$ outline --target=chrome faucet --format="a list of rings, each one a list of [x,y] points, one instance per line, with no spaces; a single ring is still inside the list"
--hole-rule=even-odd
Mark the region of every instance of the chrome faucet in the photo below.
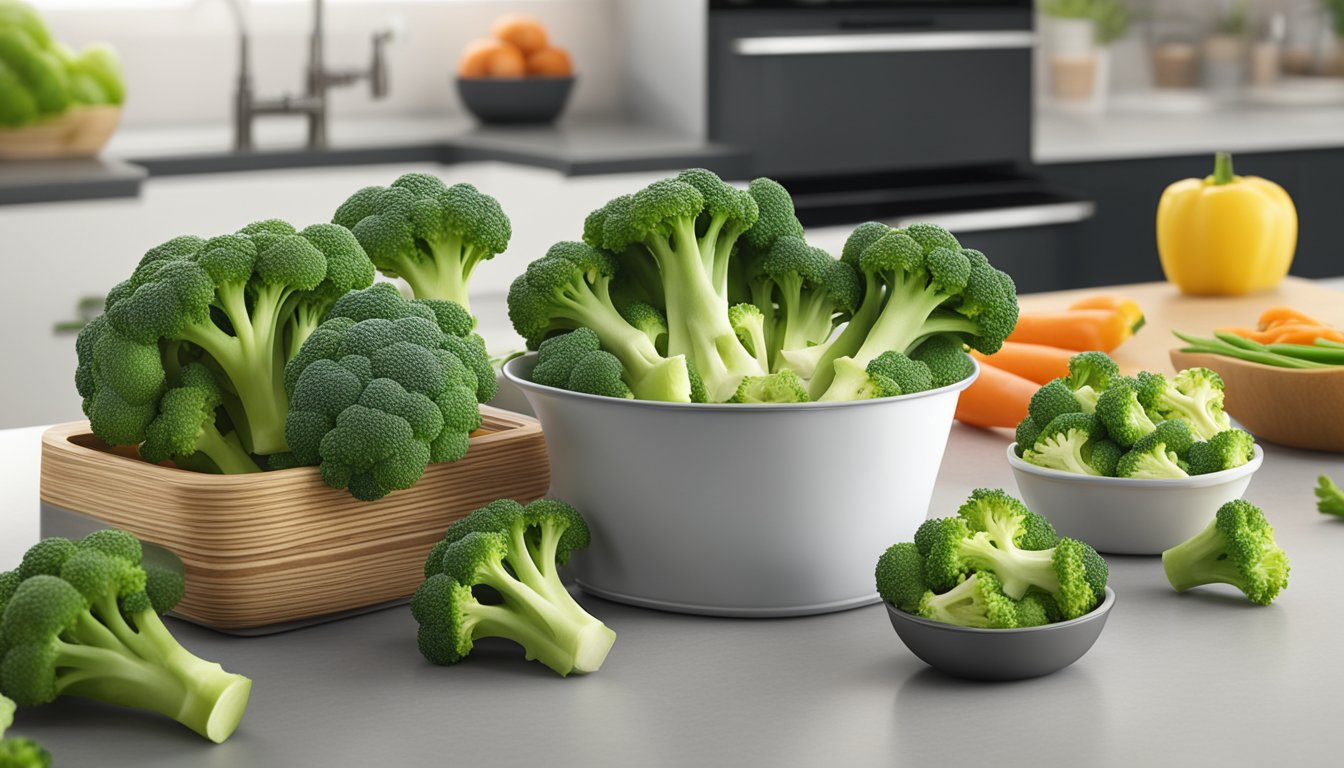
[[[321,148],[327,145],[328,91],[333,87],[349,85],[364,79],[368,79],[372,97],[379,100],[388,93],[388,75],[385,57],[385,47],[392,34],[385,29],[372,35],[372,60],[368,69],[339,71],[327,69],[324,60],[324,0],[314,0],[313,26],[309,40],[309,57],[306,76],[306,93],[299,95],[286,95],[273,99],[259,99],[253,93],[250,57],[250,36],[244,20],[239,0],[228,0],[237,22],[239,33],[239,68],[234,103],[234,128],[235,148],[242,151],[253,148],[253,120],[258,115],[281,114],[303,114],[308,118],[308,148]]]

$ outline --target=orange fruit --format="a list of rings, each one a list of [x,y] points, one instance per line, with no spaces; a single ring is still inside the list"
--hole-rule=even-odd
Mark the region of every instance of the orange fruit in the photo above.
[[[512,45],[525,54],[531,53],[546,47],[548,40],[546,27],[536,18],[523,14],[508,14],[499,18],[492,27],[492,34],[497,38]]]
[[[526,55],[526,62],[527,74],[535,76],[566,77],[573,75],[573,65],[569,54],[565,49],[556,47],[546,47]]]

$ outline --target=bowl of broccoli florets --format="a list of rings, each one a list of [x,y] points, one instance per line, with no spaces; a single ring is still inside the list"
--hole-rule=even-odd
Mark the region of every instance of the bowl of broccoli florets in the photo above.
[[[1104,553],[1156,555],[1196,534],[1220,505],[1241,497],[1264,456],[1251,434],[1234,426],[1223,409],[1224,387],[1220,376],[1207,368],[1189,368],[1169,377],[1146,370],[1133,377],[1121,376],[1117,364],[1102,352],[1085,352],[1069,361],[1070,376],[1050,381],[1034,395],[1007,456],[1021,494],[1031,508],[1044,514],[1065,534],[1088,540]]]
[[[1107,584],[1110,569],[1094,548],[1080,540],[1059,536],[1049,521],[1000,489],[976,489],[954,516],[930,519],[919,528],[911,541],[894,544],[879,558],[875,571],[876,584],[898,636],[916,656],[938,670],[962,678],[996,681],[1026,679],[1059,671],[1081,658],[1097,640],[1116,598]]]
[[[925,517],[959,395],[978,373],[966,350],[996,351],[1017,321],[1014,281],[941,226],[859,224],[836,256],[808,243],[787,189],[765,177],[739,188],[702,169],[692,169],[610,200],[583,221],[581,241],[557,242],[513,281],[508,296],[509,319],[534,353],[507,362],[504,375],[524,391],[545,432],[552,466],[552,493],[581,505],[592,524],[594,545],[575,573],[581,587],[604,597],[664,609],[724,615],[799,615],[877,603],[868,566],[886,541],[910,535]]]

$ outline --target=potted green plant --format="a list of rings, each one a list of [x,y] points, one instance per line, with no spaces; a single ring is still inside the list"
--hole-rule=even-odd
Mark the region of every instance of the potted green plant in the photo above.
[[[1038,8],[1043,18],[1044,51],[1049,95],[1053,103],[1098,111],[1104,106],[1109,78],[1109,45],[1126,34],[1131,22],[1130,11],[1122,0],[1043,0]]]

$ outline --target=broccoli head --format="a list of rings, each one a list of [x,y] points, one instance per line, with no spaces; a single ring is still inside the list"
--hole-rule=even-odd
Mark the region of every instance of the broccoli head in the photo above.
[[[213,742],[222,742],[232,734],[244,714],[252,681],[192,655],[175,640],[159,617],[174,606],[183,593],[181,575],[143,563],[141,543],[129,533],[104,529],[80,540],[46,539],[29,549],[17,570],[0,575],[0,692],[24,706],[40,705],[66,695],[152,711],[174,719]]]
[[[469,655],[476,641],[485,637],[500,637],[521,644],[528,660],[538,660],[562,676],[598,671],[614,642],[616,634],[577,604],[558,576],[558,567],[566,563],[571,553],[588,546],[589,530],[580,513],[564,502],[543,499],[524,506],[510,500],[500,500],[474,512],[450,526],[443,540],[431,549],[425,565],[426,579],[411,601],[412,612],[419,625],[418,640],[421,653],[434,664],[454,664]],[[500,598],[498,602],[480,602],[480,588],[487,588]]]
[[[1069,376],[1064,380],[1086,412],[1092,412],[1101,393],[1111,386],[1112,381],[1120,377],[1119,365],[1105,353],[1097,351],[1089,351],[1080,353],[1071,357],[1068,363]]]
[[[468,283],[477,265],[506,250],[511,236],[511,223],[497,200],[466,183],[448,186],[430,174],[410,173],[397,178],[389,187],[370,186],[356,192],[335,211],[333,222],[349,229],[380,271],[389,276],[404,278],[417,299],[450,300],[469,310]]]
[[[1239,429],[1227,429],[1214,435],[1207,440],[1193,443],[1189,449],[1189,474],[1199,475],[1222,471],[1245,465],[1254,457],[1254,439],[1249,433]]]
[[[538,361],[532,373],[532,379],[535,383],[583,393],[628,399],[634,397],[622,379],[624,372],[619,360],[609,353],[602,351],[597,336],[591,329],[579,328],[574,331],[549,338],[542,342],[538,350]]]
[[[1101,421],[1109,437],[1122,447],[1131,447],[1141,438],[1153,432],[1156,427],[1143,406],[1139,401],[1136,383],[1122,377],[1116,377],[1108,388],[1102,391],[1095,401],[1094,409],[1096,415]]]
[[[974,489],[969,499],[958,509],[957,515],[966,523],[969,533],[984,532],[998,546],[1009,546],[1027,550],[1044,550],[1055,546],[1059,538],[1052,525],[1042,516],[1029,510],[1022,502],[999,489]]]
[[[1220,376],[1214,371],[1204,368],[1193,368],[1180,371],[1171,381],[1158,373],[1141,372],[1137,378],[1138,399],[1156,420],[1184,419],[1196,440],[1207,440],[1219,432],[1230,429],[1230,421],[1223,409],[1224,385]]]
[[[1062,414],[1051,421],[1041,430],[1034,445],[1024,451],[1022,459],[1038,466],[1078,474],[1104,476],[1108,468],[1114,466],[1113,451],[1103,446],[1098,454],[1098,447],[1106,443],[1104,431],[1095,415],[1078,412]]]
[[[478,371],[491,371],[484,346],[464,341],[441,326],[434,311],[422,303],[406,300],[390,284],[382,283],[341,298],[286,369],[285,380],[291,403],[285,430],[294,465],[319,467],[325,483],[335,488],[347,488],[356,499],[375,500],[417,482],[429,464],[460,460],[467,452],[470,433],[481,426],[480,397],[494,387],[482,391]]]
[[[907,612],[916,612],[928,588],[923,575],[923,557],[914,543],[907,542],[896,544],[887,549],[879,559],[874,573],[878,592],[883,600]]]
[[[944,623],[977,628],[1014,628],[1018,626],[1018,604],[1003,592],[1001,582],[991,573],[978,571],[956,586],[944,593],[925,592],[914,612],[921,617]]]
[[[1243,592],[1253,603],[1269,605],[1287,585],[1290,567],[1286,553],[1276,542],[1273,529],[1259,508],[1243,500],[1234,500],[1220,507],[1211,523],[1204,530],[1188,540],[1164,552],[1162,556],[1164,569],[1171,584],[1179,593],[1201,585],[1220,583],[1232,585]]]

